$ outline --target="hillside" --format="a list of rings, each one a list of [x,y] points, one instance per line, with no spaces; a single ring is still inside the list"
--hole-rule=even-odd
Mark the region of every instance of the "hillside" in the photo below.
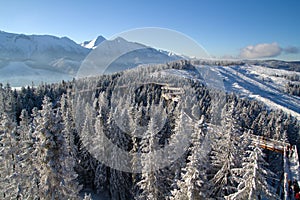
[[[258,136],[266,141],[276,141],[280,146],[290,144],[299,149],[299,119],[281,111],[278,106],[266,106],[265,102],[259,101],[252,97],[244,98],[248,94],[263,95],[262,91],[255,93],[255,86],[264,91],[269,91],[270,86],[253,73],[248,73],[250,69],[257,72],[262,68],[247,65],[243,66],[212,67],[196,66],[187,61],[180,61],[164,64],[142,66],[113,74],[83,78],[57,84],[39,86],[35,88],[23,88],[19,91],[14,92],[8,87],[0,86],[0,104],[1,162],[7,162],[0,169],[6,175],[0,178],[1,184],[0,191],[7,197],[13,198],[19,195],[28,198],[34,197],[51,198],[46,194],[61,195],[65,198],[78,197],[80,192],[89,192],[106,199],[123,200],[136,198],[167,199],[211,199],[238,196],[249,196],[253,190],[257,196],[267,199],[276,199],[284,196],[284,182],[281,178],[284,172],[285,158],[280,152],[265,149],[260,145],[256,145]],[[220,89],[219,80],[229,79],[224,81],[225,90]],[[292,165],[291,169],[297,166],[297,161],[291,160],[286,163]],[[18,167],[14,167],[14,157],[18,158]],[[259,75],[273,74],[272,70]],[[286,94],[285,98],[298,99]],[[298,109],[297,104],[288,109]],[[207,83],[208,77],[216,77]],[[284,94],[278,90],[274,95]],[[10,188],[20,188],[20,190],[10,190]],[[240,91],[238,95],[230,92]],[[242,77],[247,82],[243,85]],[[235,74],[234,78],[228,75]]]

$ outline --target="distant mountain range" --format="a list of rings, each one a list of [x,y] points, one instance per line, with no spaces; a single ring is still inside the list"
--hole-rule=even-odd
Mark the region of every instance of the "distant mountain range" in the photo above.
[[[9,83],[15,87],[26,85],[31,85],[33,81],[36,84],[43,82],[51,83],[63,80],[69,80],[76,76],[79,69],[85,59],[94,56],[93,63],[86,62],[85,64],[89,65],[94,64],[96,68],[100,68],[101,73],[107,72],[109,73],[123,70],[135,67],[142,64],[146,64],[165,63],[171,61],[182,59],[191,59],[186,56],[177,55],[171,52],[160,50],[141,44],[135,42],[131,42],[119,37],[112,40],[106,40],[102,35],[92,40],[78,44],[72,40],[66,37],[61,38],[49,35],[29,35],[9,33],[0,31],[0,82],[5,83]],[[300,62],[289,62],[273,60],[267,61],[245,61],[227,60],[223,61],[217,60],[196,60],[195,63],[205,65],[234,65],[253,64],[296,71],[300,71]],[[96,47],[101,43],[101,48]],[[82,72],[81,75],[89,75]],[[113,63],[110,62],[113,57]],[[93,70],[89,72],[93,74]]]
[[[4,83],[8,82],[13,86],[31,85],[32,81],[37,84],[41,82],[56,82],[65,79],[70,79],[75,76],[82,62],[89,54],[93,50],[104,41],[104,45],[100,47],[104,56],[125,52],[132,50],[135,51],[127,53],[126,64],[124,61],[124,55],[118,59],[110,69],[115,69],[117,71],[133,67],[137,65],[151,63],[154,61],[157,63],[163,63],[182,58],[166,51],[157,50],[153,48],[137,43],[127,41],[122,38],[117,38],[113,40],[107,40],[102,36],[100,36],[95,39],[78,44],[72,40],[66,37],[59,38],[59,37],[48,35],[32,35],[16,34],[0,31],[0,82]]]

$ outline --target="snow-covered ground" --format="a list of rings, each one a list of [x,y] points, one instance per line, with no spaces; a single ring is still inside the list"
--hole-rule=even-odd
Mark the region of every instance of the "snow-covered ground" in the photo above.
[[[265,103],[269,107],[273,109],[280,109],[287,113],[292,115],[296,117],[300,120],[300,97],[295,96],[284,93],[284,86],[290,81],[280,76],[285,75],[300,75],[300,73],[298,72],[282,70],[253,65],[246,65],[244,66],[235,66],[217,67],[217,68],[224,78],[224,84],[226,92],[233,92],[243,97],[248,97]]]
[[[173,75],[191,79],[197,79],[203,82],[209,86],[222,90],[228,93],[233,92],[241,97],[253,99],[262,102],[270,108],[273,109],[279,109],[295,117],[300,121],[300,97],[290,95],[284,92],[284,87],[290,81],[282,76],[289,76],[296,75],[300,76],[300,72],[290,71],[280,69],[276,69],[255,65],[234,65],[232,66],[218,66],[214,67],[208,66],[198,66],[195,71],[187,70],[177,70],[173,69],[164,71],[161,75]]]

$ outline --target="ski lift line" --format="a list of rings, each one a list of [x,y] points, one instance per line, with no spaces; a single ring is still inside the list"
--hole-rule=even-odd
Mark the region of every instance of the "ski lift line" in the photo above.
[[[184,94],[184,92],[172,92],[172,94]]]
[[[165,90],[179,91],[182,91],[182,88],[178,87],[175,87],[163,86],[162,89]]]
[[[120,88],[124,88],[134,85],[149,85],[151,84],[160,86],[165,87],[172,87],[176,88],[174,86],[167,83],[151,82],[136,82],[132,83],[130,86],[130,84],[119,86],[117,87]]]
[[[165,84],[164,87],[161,89],[165,90],[168,88],[167,90],[170,90],[167,92],[169,93],[163,92],[162,97],[167,100],[171,100],[175,102],[177,102],[181,99],[180,96],[180,95],[184,94],[184,92],[182,88],[168,87],[165,87]],[[99,87],[95,87],[97,88],[81,90],[70,92],[73,94],[77,94],[89,92],[95,91],[97,89],[102,89]],[[149,84],[153,84],[160,85],[162,86],[163,84],[161,84],[152,82],[150,83],[144,83],[144,85]],[[117,87],[119,88],[127,88],[128,86],[129,85],[126,85],[122,86]],[[172,92],[175,91],[177,92]]]
[[[138,83],[134,83],[131,85],[124,85],[116,87],[118,88],[125,88],[129,87],[133,85],[148,85],[152,84],[160,86],[162,86],[161,90],[162,89],[164,90],[177,91],[181,91],[177,93],[176,94],[184,94],[183,89],[179,87],[175,87],[172,83],[172,85],[167,83],[151,82],[136,82]],[[95,87],[91,89],[77,90],[79,91],[72,91],[72,93],[79,93],[90,92],[97,89],[101,89],[101,87]],[[173,93],[175,94],[175,92]]]
[[[101,89],[101,87],[96,87],[91,89],[87,89],[75,91],[71,92],[73,93],[80,93],[89,92],[93,91],[97,89]],[[122,85],[124,86],[119,86],[116,88],[128,88],[129,86],[133,86],[131,85]],[[149,84],[153,84],[155,83],[144,83],[143,85]],[[136,83],[135,84],[141,85],[143,84]],[[160,84],[155,84],[157,85],[158,85]]]
[[[78,90],[72,89],[74,90],[70,92],[74,94],[79,93],[90,92],[94,91],[98,89],[101,89],[101,87],[95,87],[92,89],[88,89]]]

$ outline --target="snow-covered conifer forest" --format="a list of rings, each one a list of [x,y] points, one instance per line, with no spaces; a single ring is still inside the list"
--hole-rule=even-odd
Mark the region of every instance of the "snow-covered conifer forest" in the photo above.
[[[296,145],[299,150],[299,122],[297,118],[280,110],[271,109],[261,102],[252,99],[242,98],[233,93],[223,93],[214,88],[207,87],[202,82],[192,78],[184,78],[185,84],[180,84],[176,77],[171,82],[181,85],[178,94],[163,93],[167,86],[154,82],[161,77],[160,71],[182,70],[193,71],[194,67],[190,62],[183,61],[137,68],[113,74],[52,84],[44,84],[34,87],[23,87],[19,90],[14,90],[8,85],[0,85],[0,199],[43,199],[47,200],[84,199],[111,199],[115,200],[144,199],[154,200],[159,199],[190,200],[211,199],[282,199],[284,187],[283,182],[283,154],[261,148],[252,143],[252,139],[255,135]],[[107,147],[103,136],[131,156],[128,160],[118,160],[114,167],[107,165],[106,161],[99,159],[97,152],[103,152]],[[169,146],[168,152],[162,157],[173,161],[160,168],[159,161],[155,162],[145,155],[158,149],[162,149]],[[189,144],[182,154],[178,155],[178,144],[186,140]],[[150,79],[139,85],[130,83],[136,83],[146,74],[151,74]],[[299,95],[293,85],[287,85],[287,93]],[[116,157],[118,154],[112,148],[111,155]],[[120,90],[125,86],[127,93]],[[122,161],[127,170],[123,170]]]

